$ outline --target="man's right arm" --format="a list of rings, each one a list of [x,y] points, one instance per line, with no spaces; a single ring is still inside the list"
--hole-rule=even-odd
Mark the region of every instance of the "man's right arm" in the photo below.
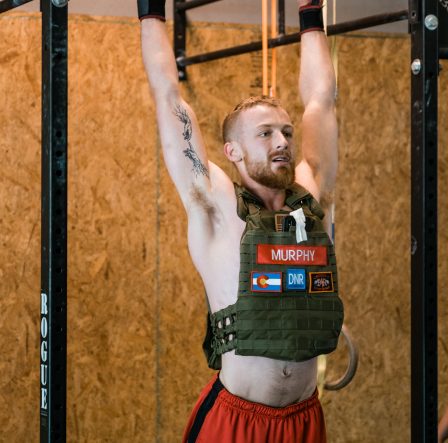
[[[141,24],[142,51],[144,64],[155,102],[160,136],[165,162],[170,175],[174,182],[185,207],[188,211],[193,201],[197,201],[197,195],[208,195],[211,187],[209,166],[204,145],[195,115],[187,103],[182,99],[179,88],[178,75],[174,54],[169,41],[164,21],[152,17],[160,15],[151,13],[155,2],[164,13],[164,0],[139,0],[139,15],[142,19]],[[149,12],[145,14],[145,6]]]
[[[169,41],[164,22],[156,18],[150,13],[150,18],[143,19],[141,25],[142,51],[143,59],[156,107],[158,126],[166,167],[176,187],[188,215],[188,237],[190,253],[195,264],[202,276],[208,270],[208,254],[211,249],[212,241],[222,229],[224,217],[223,212],[234,204],[235,196],[232,182],[219,167],[208,161],[204,144],[194,112],[182,98],[179,87],[177,68],[173,51]],[[139,0],[139,17],[142,4],[155,1],[161,3],[164,11],[164,0]]]

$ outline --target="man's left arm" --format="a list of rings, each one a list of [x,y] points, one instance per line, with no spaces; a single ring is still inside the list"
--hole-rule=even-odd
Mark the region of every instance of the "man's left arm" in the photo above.
[[[318,30],[310,30],[301,34],[301,52],[299,86],[299,90],[304,108],[302,120],[302,136],[301,143],[302,159],[296,168],[296,181],[310,191],[321,204],[327,215],[326,226],[330,224],[329,210],[333,199],[338,162],[338,130],[334,104],[336,83],[334,70],[325,33]],[[299,8],[310,4],[310,0],[298,0]]]

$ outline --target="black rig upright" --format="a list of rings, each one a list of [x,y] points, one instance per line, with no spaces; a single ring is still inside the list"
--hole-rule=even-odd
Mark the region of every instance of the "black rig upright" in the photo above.
[[[67,329],[67,22],[68,18],[67,6],[56,7],[51,0],[41,0],[42,22],[42,200],[41,267],[41,347],[40,390],[40,443],[66,442],[66,371]],[[55,0],[56,5],[63,2]]]
[[[437,357],[438,336],[437,329],[437,180],[438,155],[437,142],[438,104],[438,73],[439,69],[438,50],[438,0],[409,0],[409,17],[411,37],[411,117],[412,123],[411,146],[411,288],[411,443],[433,443],[437,441],[438,374]]]

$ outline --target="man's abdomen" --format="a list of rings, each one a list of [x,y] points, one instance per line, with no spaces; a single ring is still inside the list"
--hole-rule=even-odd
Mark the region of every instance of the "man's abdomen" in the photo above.
[[[313,394],[316,388],[317,362],[315,358],[302,362],[293,362],[269,359],[264,357],[244,356],[235,355],[235,350],[222,355],[222,367],[220,378],[226,389],[235,395],[250,401],[264,404],[275,407],[283,407],[308,398]]]

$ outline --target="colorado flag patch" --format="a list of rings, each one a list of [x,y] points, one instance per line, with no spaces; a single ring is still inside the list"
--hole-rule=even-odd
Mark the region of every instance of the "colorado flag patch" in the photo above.
[[[256,292],[282,292],[282,272],[265,272],[251,271],[251,291]]]

